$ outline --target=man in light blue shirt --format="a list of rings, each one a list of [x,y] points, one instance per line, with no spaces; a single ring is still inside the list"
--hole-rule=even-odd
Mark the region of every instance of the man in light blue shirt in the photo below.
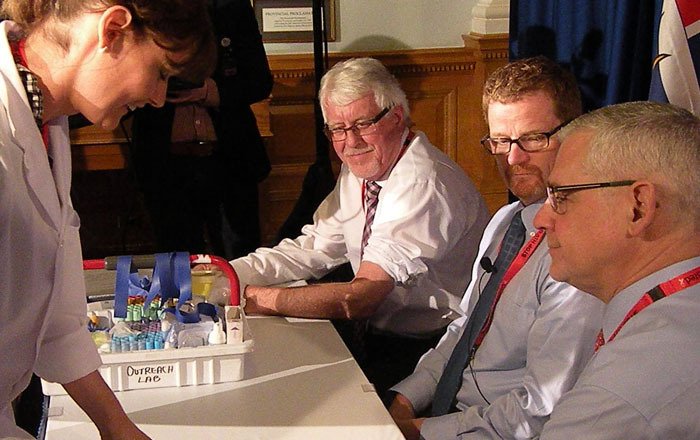
[[[451,413],[436,415],[434,402],[443,372],[470,320],[469,316],[490,276],[509,267],[492,267],[512,218],[519,212],[526,231],[526,243],[537,233],[532,220],[546,197],[546,180],[552,167],[559,143],[554,135],[563,124],[581,114],[580,96],[574,78],[554,62],[539,57],[517,61],[495,71],[485,83],[483,105],[490,132],[481,142],[496,159],[500,171],[509,189],[520,200],[498,210],[485,230],[462,305],[465,315],[451,324],[437,347],[424,355],[413,374],[391,389],[397,393],[390,407],[390,412],[407,439],[460,439],[531,438],[537,436],[559,397],[570,388],[592,354],[602,303],[566,284],[554,281],[549,275],[550,256],[545,245],[538,245],[504,289],[495,309],[492,322],[480,345],[461,374],[461,381]]]
[[[562,132],[563,141],[549,180],[548,201],[536,216],[535,225],[546,229],[552,262],[550,271],[553,277],[578,287],[607,303],[596,352],[571,391],[562,397],[541,435],[542,440],[601,439],[700,439],[700,368],[700,176],[700,119],[685,110],[666,104],[638,102],[621,104],[601,109],[579,118]]]

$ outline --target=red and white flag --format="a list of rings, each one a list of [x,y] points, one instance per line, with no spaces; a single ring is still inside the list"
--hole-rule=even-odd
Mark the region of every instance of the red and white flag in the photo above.
[[[698,79],[700,75],[700,0],[664,0],[659,24],[658,39],[658,46],[654,60],[649,98],[651,101],[668,102],[683,107],[700,117],[700,87]]]

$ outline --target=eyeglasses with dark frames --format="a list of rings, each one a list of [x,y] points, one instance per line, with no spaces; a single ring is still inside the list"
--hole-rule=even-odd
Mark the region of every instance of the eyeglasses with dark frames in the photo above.
[[[550,144],[550,138],[571,121],[567,120],[554,128],[548,132],[532,133],[523,135],[516,139],[505,137],[492,137],[487,135],[482,138],[480,142],[485,149],[492,155],[504,155],[510,153],[513,142],[518,144],[521,149],[527,152],[533,152],[542,151],[548,148]]]
[[[370,119],[357,121],[351,126],[346,128],[342,127],[330,127],[326,124],[324,127],[324,132],[330,141],[344,141],[347,137],[347,132],[351,131],[360,136],[370,135],[375,132],[377,128],[376,124],[390,111],[392,107],[386,107],[374,117]]]
[[[566,203],[569,193],[577,191],[602,188],[629,186],[635,183],[635,180],[623,180],[619,181],[615,181],[594,183],[567,185],[555,186],[547,186],[547,201],[550,205],[555,213],[562,215],[566,213]]]

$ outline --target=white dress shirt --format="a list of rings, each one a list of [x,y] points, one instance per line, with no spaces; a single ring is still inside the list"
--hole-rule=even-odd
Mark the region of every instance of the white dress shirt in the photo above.
[[[561,395],[572,387],[577,377],[592,354],[603,305],[599,300],[566,284],[554,281],[549,275],[550,258],[545,239],[505,289],[495,310],[492,324],[472,362],[473,376],[469,367],[464,370],[461,388],[457,395],[459,412],[426,419],[421,428],[421,436],[426,439],[468,439],[531,438],[537,435]],[[522,208],[522,219],[528,233],[527,239],[535,233],[533,218],[542,203],[524,207],[518,202],[506,206],[497,212],[487,227],[480,245],[478,259],[473,268],[471,283],[466,291],[462,305],[465,315],[451,324],[437,347],[422,358],[413,374],[392,389],[407,397],[418,414],[430,409],[438,382],[482,289],[490,277],[478,263],[484,256],[495,262],[500,243],[515,213]],[[480,395],[479,388],[489,403]]]
[[[423,132],[418,132],[385,181],[378,182],[382,187],[369,241],[364,250],[364,259],[378,265],[395,280],[395,287],[370,320],[372,327],[404,336],[425,336],[444,328],[459,315],[459,304],[465,287],[471,278],[468,269],[474,261],[479,239],[489,217],[483,199],[460,167],[430,143]],[[348,261],[356,273],[360,263],[360,248],[365,219],[362,195],[363,179],[357,178],[343,164],[336,186],[315,212],[313,224],[304,226],[301,236],[293,240],[287,238],[273,248],[261,248],[250,255],[231,261],[243,284],[268,285],[301,279],[320,278],[334,268]]]
[[[62,383],[74,381],[96,370],[101,362],[95,346],[86,328],[86,303],[81,250],[78,232],[80,222],[70,200],[71,162],[67,117],[59,118],[49,123],[50,146],[48,153],[53,157],[53,168],[49,167],[47,152],[32,113],[8,43],[6,35],[17,30],[15,23],[5,21],[0,24],[0,195],[0,350],[4,359],[0,365],[0,437],[28,435],[15,427],[10,403],[28,384],[33,371],[47,380]]]
[[[589,440],[606,439],[663,440],[700,438],[700,320],[700,285],[696,284],[651,304],[629,320],[613,340],[603,345],[593,357],[572,390],[563,396],[542,433],[541,440],[559,439],[568,440],[583,438]],[[606,307],[603,324],[604,334],[608,340],[628,312],[646,292],[658,285],[700,266],[700,256],[677,263],[644,278],[616,294]]]

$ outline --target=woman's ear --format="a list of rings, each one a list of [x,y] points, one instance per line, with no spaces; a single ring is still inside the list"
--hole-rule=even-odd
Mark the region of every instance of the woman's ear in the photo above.
[[[126,8],[122,6],[112,6],[103,12],[98,24],[98,50],[102,52],[115,51],[119,50],[123,43],[126,32],[132,21],[132,16],[130,11]]]

